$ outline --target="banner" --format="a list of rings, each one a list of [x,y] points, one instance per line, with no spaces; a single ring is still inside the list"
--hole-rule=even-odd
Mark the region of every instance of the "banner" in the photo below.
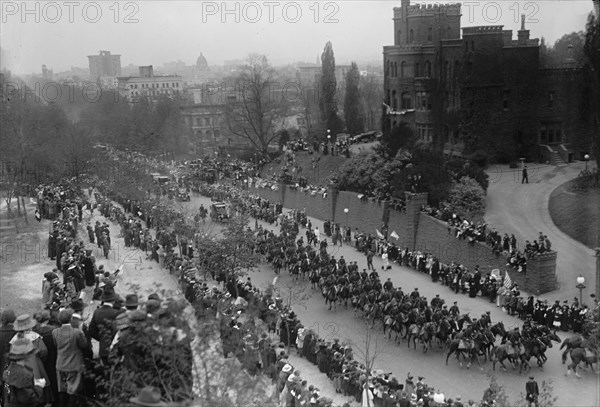
[[[395,232],[397,231],[393,231],[390,235],[392,237],[396,239],[397,240],[399,239],[399,235]]]

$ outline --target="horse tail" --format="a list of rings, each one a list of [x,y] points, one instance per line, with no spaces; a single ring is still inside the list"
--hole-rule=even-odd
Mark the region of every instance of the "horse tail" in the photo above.
[[[568,347],[569,341],[569,339],[565,339],[565,340],[561,345],[559,349],[560,350],[564,350],[562,349],[566,347],[567,345]]]

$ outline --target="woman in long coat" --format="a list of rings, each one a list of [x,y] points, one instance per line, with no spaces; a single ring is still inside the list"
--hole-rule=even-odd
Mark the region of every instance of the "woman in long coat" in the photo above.
[[[31,341],[36,351],[29,353],[22,363],[33,371],[34,380],[44,378],[46,382],[44,387],[42,399],[44,403],[50,403],[54,401],[50,378],[44,366],[43,359],[47,359],[48,351],[41,335],[32,330],[37,323],[30,315],[20,315],[14,323],[15,336],[10,340],[11,346],[24,340]]]

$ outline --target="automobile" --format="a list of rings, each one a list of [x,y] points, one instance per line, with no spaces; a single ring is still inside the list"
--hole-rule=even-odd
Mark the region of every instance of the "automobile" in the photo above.
[[[190,201],[191,199],[190,195],[185,188],[180,188],[177,193],[177,199],[180,201]]]
[[[210,210],[210,216],[212,220],[217,221],[221,221],[225,220],[229,218],[228,207],[226,203],[222,202],[216,202],[211,205]]]
[[[157,182],[162,185],[163,184],[165,184],[171,181],[170,177],[164,176],[158,176],[157,178]]]
[[[357,135],[352,138],[352,142],[353,144],[360,143],[366,143],[374,141],[376,141],[377,137],[377,132],[373,131],[368,132],[362,133]]]

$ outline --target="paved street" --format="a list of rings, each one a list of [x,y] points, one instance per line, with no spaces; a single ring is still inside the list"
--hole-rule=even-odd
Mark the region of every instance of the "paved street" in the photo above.
[[[426,383],[440,389],[449,397],[461,395],[463,400],[473,399],[480,400],[484,390],[490,383],[485,373],[491,370],[491,363],[484,364],[482,372],[476,365],[468,369],[461,369],[455,358],[451,357],[448,367],[444,364],[445,354],[436,348],[424,355],[420,349],[407,349],[406,341],[397,345],[383,337],[380,326],[376,325],[377,336],[382,352],[375,362],[375,367],[391,372],[403,381],[408,373],[426,376]],[[358,348],[364,348],[366,328],[362,319],[355,317],[352,311],[339,306],[336,311],[329,311],[320,292],[307,289],[311,299],[293,308],[305,326],[315,329],[321,337],[330,338],[336,337],[353,343],[355,358],[360,359]],[[456,299],[462,313],[469,312],[472,317],[477,317],[489,309],[493,322],[503,321],[507,329],[522,324],[519,319],[504,314],[501,309],[481,298],[472,299],[465,295],[455,295],[448,288],[432,282],[429,277],[410,269],[394,265],[391,271],[383,273],[382,278],[390,277],[395,285],[403,288],[405,292],[418,287],[420,292],[429,299],[438,294],[450,304]],[[559,399],[556,406],[599,406],[600,396],[600,388],[597,381],[598,377],[594,372],[582,371],[582,379],[577,379],[573,376],[565,378],[566,368],[561,363],[557,344],[547,352],[548,360],[543,371],[536,367],[531,368],[539,384],[544,380],[553,379],[555,392]],[[497,371],[498,382],[505,386],[512,401],[518,401],[518,394],[523,393],[527,375],[519,376],[518,372],[510,370],[506,372]],[[330,252],[338,258],[342,256],[349,261],[357,261],[360,267],[366,267],[366,258],[351,247],[345,245],[341,248],[329,248]],[[270,266],[266,265],[250,275],[254,283],[263,289],[272,281],[275,275]],[[186,206],[190,208],[197,208],[202,202],[205,207],[211,203],[207,198],[195,196]],[[289,285],[291,279],[285,270],[277,283],[280,287]],[[306,369],[313,369],[314,377],[318,379],[318,368],[306,363]],[[314,225],[323,230],[322,221],[311,219]],[[265,227],[278,232],[278,228],[260,222]],[[383,263],[376,257],[375,267],[380,268]],[[295,286],[309,286],[308,282],[301,282]],[[559,334],[563,339],[573,334]]]
[[[558,251],[557,264],[558,290],[541,296],[540,299],[559,300],[572,299],[579,296],[579,290],[575,287],[577,276],[581,275],[585,277],[587,288],[583,293],[585,302],[592,303],[588,295],[594,292],[595,276],[595,262],[594,251],[565,234],[552,222],[549,212],[548,203],[551,192],[560,185],[576,177],[583,168],[585,163],[577,162],[564,167],[550,166],[529,167],[529,184],[521,184],[521,169],[510,169],[506,166],[493,166],[488,171],[490,181],[486,201],[487,205],[485,218],[487,223],[503,233],[514,233],[519,244],[523,245],[525,241],[536,239],[540,231],[548,236],[552,244],[552,249]]]

